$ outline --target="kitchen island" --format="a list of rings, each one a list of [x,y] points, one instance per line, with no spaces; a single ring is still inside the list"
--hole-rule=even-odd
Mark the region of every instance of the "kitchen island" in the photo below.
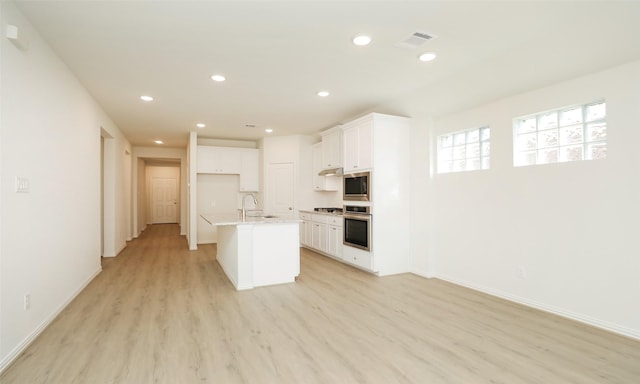
[[[263,216],[240,218],[232,216],[201,215],[204,219],[212,225],[217,226],[218,237],[217,250],[217,260],[227,276],[237,290],[251,289],[255,287],[294,282],[300,271],[299,226],[300,220]]]

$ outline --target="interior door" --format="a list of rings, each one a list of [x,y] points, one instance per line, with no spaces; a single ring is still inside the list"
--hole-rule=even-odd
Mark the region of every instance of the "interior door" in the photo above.
[[[177,223],[177,180],[174,178],[152,178],[152,224],[169,223]]]
[[[271,214],[283,217],[293,217],[294,211],[294,163],[270,163],[268,169],[267,202],[267,207],[266,211]]]

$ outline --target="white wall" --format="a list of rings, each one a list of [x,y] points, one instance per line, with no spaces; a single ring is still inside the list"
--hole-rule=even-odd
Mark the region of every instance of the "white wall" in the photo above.
[[[239,175],[229,175],[197,174],[197,244],[213,243],[217,243],[217,228],[203,219],[200,215],[222,215],[226,216],[231,215],[238,215],[238,203],[240,200],[240,208],[242,198],[245,194],[239,192]],[[252,201],[247,199],[246,209],[254,209]]]
[[[640,213],[640,180],[638,170],[640,162],[640,128],[640,61],[435,119],[431,138],[443,133],[486,125],[491,126],[491,169],[487,171],[434,175],[426,198],[432,201],[428,207],[423,206],[422,216],[434,218],[432,245],[417,247],[433,251],[428,255],[415,255],[414,268],[421,270],[429,264],[429,257],[437,259],[431,270],[438,277],[568,316],[635,337],[640,337],[640,311],[634,309],[640,298],[640,245],[635,241]],[[519,116],[576,104],[587,103],[605,98],[607,104],[608,156],[607,160],[589,161],[516,168],[512,166],[512,119]],[[420,134],[424,149],[429,147],[428,135]],[[517,269],[526,269],[526,278],[518,278]]]
[[[411,198],[410,232],[411,242],[411,255],[410,259],[412,272],[426,277],[433,277],[435,273],[435,262],[433,258],[432,240],[435,222],[432,212],[433,195],[431,179],[431,161],[430,138],[432,130],[432,119],[428,117],[415,117],[410,121],[411,127]]]
[[[113,181],[105,195],[113,209],[113,220],[105,230],[113,231],[108,246],[115,250],[125,243],[128,229],[130,180],[126,178],[129,145],[114,124],[95,102],[79,82],[11,3],[1,2],[0,11],[2,31],[7,23],[18,25],[21,31],[29,40],[29,49],[21,52],[2,35],[0,39],[0,90],[2,102],[0,109],[0,202],[1,210],[0,248],[0,370],[4,369],[62,309],[100,270],[100,217],[101,213],[100,170],[100,137],[103,132],[108,133],[113,156],[105,168],[109,168]],[[30,193],[14,193],[14,180],[16,176],[29,178]],[[31,294],[31,309],[23,310],[23,299],[26,292]]]

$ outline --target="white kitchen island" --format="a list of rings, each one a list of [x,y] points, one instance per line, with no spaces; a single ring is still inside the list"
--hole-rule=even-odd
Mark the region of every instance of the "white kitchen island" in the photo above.
[[[248,217],[244,220],[235,217],[207,215],[202,215],[204,219],[213,225],[217,226],[218,239],[217,246],[217,260],[226,274],[237,290],[244,290],[256,287],[294,282],[300,271],[299,224],[301,220],[266,217]]]

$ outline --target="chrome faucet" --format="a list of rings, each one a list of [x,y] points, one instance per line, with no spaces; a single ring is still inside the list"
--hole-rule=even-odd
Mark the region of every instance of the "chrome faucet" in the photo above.
[[[242,202],[242,221],[245,221],[246,219],[246,210],[245,206],[246,198],[250,196],[252,197],[254,205],[257,205],[257,200],[253,194],[248,194],[244,196]]]

